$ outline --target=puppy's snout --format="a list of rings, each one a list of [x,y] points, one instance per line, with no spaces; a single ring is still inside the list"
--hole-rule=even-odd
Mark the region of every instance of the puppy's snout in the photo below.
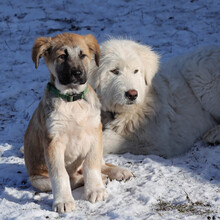
[[[79,77],[82,75],[82,71],[80,70],[72,70],[71,72],[72,76]]]
[[[83,70],[77,69],[72,69],[71,71],[72,79],[75,83],[84,84],[86,83],[87,79],[86,71],[85,73]]]
[[[129,91],[125,92],[125,97],[132,101],[134,101],[138,96],[138,92],[136,90],[132,89],[133,90],[127,90]]]

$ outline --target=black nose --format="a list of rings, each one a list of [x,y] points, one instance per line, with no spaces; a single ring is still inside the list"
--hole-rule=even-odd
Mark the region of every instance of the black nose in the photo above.
[[[80,77],[82,75],[82,71],[80,70],[73,70],[72,69],[71,74],[76,77]]]
[[[134,101],[138,96],[138,92],[136,90],[132,89],[133,90],[127,90],[129,91],[125,92],[125,97],[132,101]]]

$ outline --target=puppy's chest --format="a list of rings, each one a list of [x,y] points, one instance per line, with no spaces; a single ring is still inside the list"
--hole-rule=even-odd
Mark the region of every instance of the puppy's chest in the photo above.
[[[100,122],[100,113],[98,109],[94,108],[88,103],[84,100],[73,102],[68,102],[60,101],[62,102],[57,102],[47,121],[47,127],[51,138],[57,136],[64,139],[68,139],[69,143],[75,140],[75,142],[79,141],[84,135],[84,138],[88,138],[99,126]]]

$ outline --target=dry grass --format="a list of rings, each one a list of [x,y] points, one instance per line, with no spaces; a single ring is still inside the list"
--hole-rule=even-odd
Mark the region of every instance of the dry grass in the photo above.
[[[180,213],[191,215],[199,215],[203,216],[205,215],[209,217],[209,215],[213,215],[217,214],[211,209],[211,205],[202,201],[200,201],[192,202],[187,193],[186,194],[186,200],[188,201],[179,203],[175,202],[165,201],[161,199],[158,199],[158,202],[155,206],[155,210],[161,214],[163,214],[160,212],[171,211],[177,211]],[[211,216],[210,219],[212,219]]]

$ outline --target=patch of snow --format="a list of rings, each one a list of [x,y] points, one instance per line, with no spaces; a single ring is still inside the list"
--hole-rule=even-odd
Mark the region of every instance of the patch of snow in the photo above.
[[[136,177],[126,182],[111,181],[107,186],[108,197],[106,201],[92,204],[83,199],[83,187],[77,189],[72,192],[76,202],[76,210],[71,213],[60,215],[52,211],[52,193],[37,193],[30,184],[24,163],[23,155],[19,150],[23,143],[24,134],[29,121],[40,100],[49,77],[48,71],[42,60],[37,71],[31,59],[31,50],[35,39],[40,36],[52,36],[64,32],[72,32],[80,34],[94,33],[100,43],[112,36],[117,36],[129,38],[151,46],[162,56],[162,61],[202,45],[213,44],[219,44],[220,28],[220,2],[216,0],[142,1],[116,0],[88,0],[74,1],[68,0],[40,1],[10,1],[1,1],[0,14],[0,50],[2,57],[0,67],[1,85],[0,102],[0,219],[90,219],[208,219],[220,219],[220,146],[212,147],[198,141],[189,153],[172,159],[164,159],[155,155],[141,156],[135,156],[130,154],[105,156],[106,161],[130,169]]]

